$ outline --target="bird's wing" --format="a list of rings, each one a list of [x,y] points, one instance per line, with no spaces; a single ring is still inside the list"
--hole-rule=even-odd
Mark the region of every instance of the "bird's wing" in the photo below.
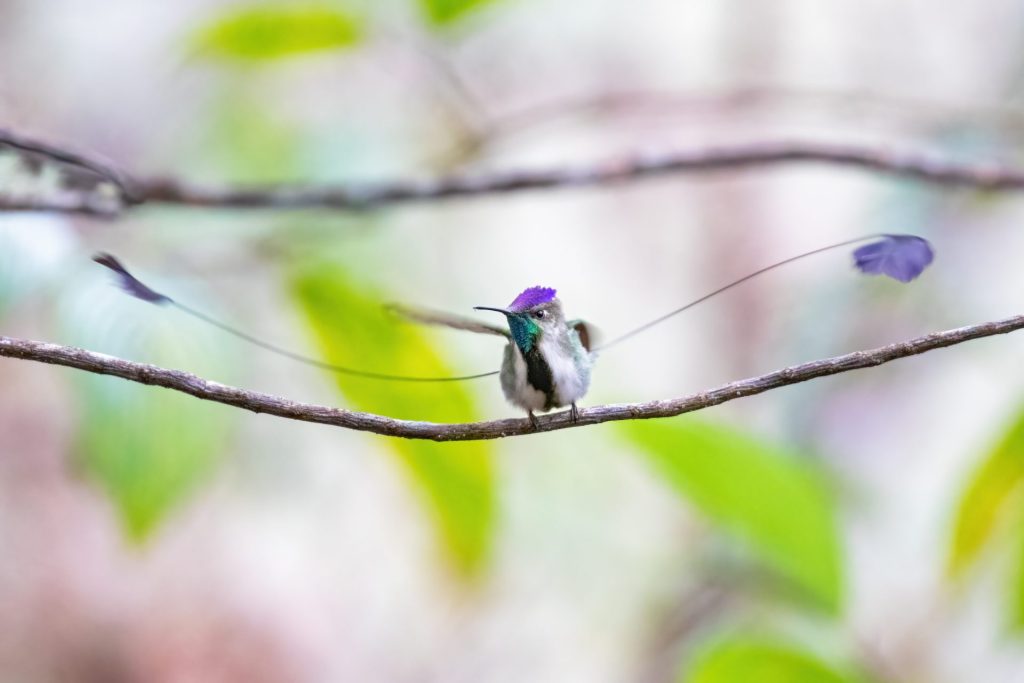
[[[581,342],[584,347],[588,352],[595,348],[599,337],[599,334],[594,326],[582,320],[577,319],[568,321],[569,327],[575,330],[578,335]]]
[[[450,328],[485,334],[497,335],[506,338],[510,337],[509,332],[501,327],[485,323],[469,318],[433,310],[417,308],[396,304],[390,304],[386,308],[389,312],[407,320],[421,324],[445,326]]]

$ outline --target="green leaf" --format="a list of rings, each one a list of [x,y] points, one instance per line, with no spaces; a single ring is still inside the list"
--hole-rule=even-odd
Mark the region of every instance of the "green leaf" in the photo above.
[[[230,409],[171,391],[82,372],[74,377],[79,400],[79,426],[77,449],[84,472],[98,483],[112,500],[127,536],[136,542],[146,539],[213,471],[225,446]],[[65,296],[60,309],[65,338],[79,346],[168,367],[186,367],[207,376],[224,377],[231,364],[221,350],[215,333],[183,318],[176,312],[128,298],[97,273],[94,281]]]
[[[292,291],[312,330],[325,359],[334,364],[387,373],[420,376],[444,376],[454,374],[421,328],[397,323],[383,312],[382,299],[350,279],[340,266],[320,264],[299,271],[292,277]],[[399,457],[426,498],[442,539],[457,568],[469,575],[480,569],[489,552],[494,518],[493,472],[490,446],[483,442],[441,444],[401,439],[389,439],[383,442]],[[394,417],[450,422],[478,419],[467,385],[456,383],[398,383],[335,375],[337,386],[352,405],[358,409]]]
[[[1024,524],[1019,523],[1024,520],[1017,520],[1016,533],[1015,562],[1009,578],[1008,595],[1006,607],[1009,629],[1019,636],[1024,632]]]
[[[464,16],[484,5],[489,4],[494,0],[420,0],[420,4],[432,24],[436,26],[444,26],[456,22]]]
[[[853,683],[861,679],[857,676],[843,673],[817,657],[789,645],[759,639],[735,638],[713,645],[697,655],[693,665],[677,679],[682,683],[735,683],[745,681],[756,681],[760,683]]]
[[[1021,515],[1024,492],[1024,411],[983,460],[963,493],[956,513],[947,567],[950,577],[960,577],[974,563],[995,536]]]
[[[194,43],[201,54],[219,57],[250,60],[271,60],[311,53],[349,48],[359,43],[362,37],[362,22],[354,15],[342,11],[332,4],[320,2],[285,2],[247,7],[224,14],[200,29],[194,37]]]
[[[203,136],[198,156],[215,168],[219,177],[227,177],[232,182],[242,184],[281,183],[300,181],[304,173],[301,157],[304,141],[298,129],[285,120],[272,116],[263,102],[244,87],[222,88],[207,121],[207,131]]]
[[[814,471],[811,463],[728,428],[686,419],[669,422],[638,421],[623,426],[624,433],[643,450],[650,462],[666,481],[724,529],[745,541],[773,567],[794,581],[822,606],[832,612],[838,612],[842,600],[841,551],[837,527],[835,504],[825,483]]]
[[[127,536],[136,542],[146,539],[176,506],[185,499],[212,473],[223,445],[224,424],[227,418],[223,408],[206,404],[190,397],[161,389],[140,387],[120,380],[91,375],[82,381],[81,392],[83,410],[79,444],[85,466],[92,477],[99,481],[115,504]]]

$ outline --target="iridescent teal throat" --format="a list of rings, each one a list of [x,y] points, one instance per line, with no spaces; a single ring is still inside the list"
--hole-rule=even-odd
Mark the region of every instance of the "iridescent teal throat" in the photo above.
[[[509,315],[507,318],[512,337],[518,347],[523,354],[527,353],[533,348],[540,333],[540,327],[530,317],[519,315]]]

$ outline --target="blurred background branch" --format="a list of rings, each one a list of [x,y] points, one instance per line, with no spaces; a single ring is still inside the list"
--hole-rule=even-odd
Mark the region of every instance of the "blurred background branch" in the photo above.
[[[122,180],[125,175],[96,160],[0,131],[0,144],[19,152],[29,149],[33,157],[43,155],[98,176],[104,182],[77,189],[70,185],[51,196],[0,197],[0,211],[46,211],[112,216],[125,209],[144,205],[161,204],[212,209],[317,209],[359,211],[400,204],[544,189],[566,189],[637,181],[652,176],[675,174],[706,174],[771,166],[812,163],[854,168],[936,184],[960,186],[989,191],[1019,191],[1024,189],[1024,169],[994,161],[963,161],[924,152],[822,142],[802,141],[754,142],[702,148],[641,152],[600,161],[530,169],[482,171],[427,178],[344,184],[296,184],[243,187],[218,187],[169,178]]]
[[[466,441],[501,438],[615,421],[671,417],[818,378],[875,366],[899,359],[981,338],[1012,332],[1024,328],[1024,315],[934,333],[897,343],[792,366],[683,397],[642,403],[595,406],[581,409],[578,421],[572,422],[567,411],[538,418],[539,430],[526,418],[455,424],[442,424],[390,418],[386,416],[301,403],[268,394],[241,389],[206,380],[190,373],[130,361],[77,348],[0,336],[0,356],[55,364],[179,391],[201,399],[295,420],[336,426],[388,436],[439,441]]]

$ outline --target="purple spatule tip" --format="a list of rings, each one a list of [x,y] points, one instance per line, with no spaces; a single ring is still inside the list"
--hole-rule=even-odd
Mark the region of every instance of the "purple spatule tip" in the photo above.
[[[885,235],[879,240],[860,247],[853,252],[855,265],[862,273],[885,275],[904,283],[909,282],[919,276],[934,260],[934,252],[929,242],[923,238],[912,235]]]
[[[170,298],[150,288],[133,276],[116,257],[107,253],[99,253],[93,256],[93,261],[111,270],[117,277],[118,284],[125,292],[138,299],[159,305],[170,302]]]

